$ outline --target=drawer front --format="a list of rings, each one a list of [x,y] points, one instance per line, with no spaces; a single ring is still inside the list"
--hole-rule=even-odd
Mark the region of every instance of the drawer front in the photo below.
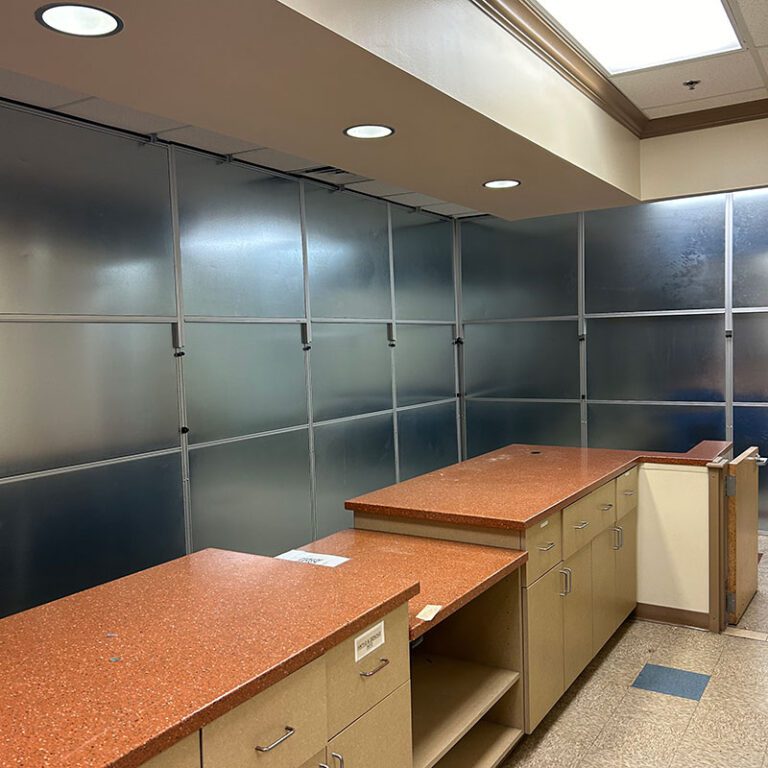
[[[617,520],[621,519],[637,509],[638,505],[638,487],[639,469],[636,467],[618,477],[616,481],[617,485]]]
[[[379,621],[333,648],[326,656],[328,703],[328,738],[333,737],[410,678],[408,623],[408,605],[404,604]],[[378,632],[383,624],[383,643],[379,644],[381,636]],[[366,641],[372,646],[372,650],[365,652]]]
[[[616,481],[610,481],[577,502],[563,509],[563,558],[566,559],[583,547],[590,543],[599,533],[615,523],[616,517]]]
[[[148,761],[142,764],[142,768],[200,768],[200,737],[199,732],[195,732]]]
[[[530,585],[555,565],[561,561],[562,557],[561,526],[561,513],[557,512],[525,530],[525,548],[528,552],[528,561],[526,567],[526,585]]]
[[[326,741],[326,689],[325,658],[319,658],[203,728],[202,734],[203,768],[296,768],[310,759],[324,748]]]

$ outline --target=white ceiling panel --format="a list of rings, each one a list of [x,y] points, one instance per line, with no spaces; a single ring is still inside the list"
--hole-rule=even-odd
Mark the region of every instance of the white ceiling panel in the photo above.
[[[643,111],[650,119],[714,108],[761,99],[768,98],[768,89],[762,88],[735,94],[730,94],[676,104],[647,108]]]
[[[449,216],[455,216],[476,215],[478,212],[470,208],[451,203],[440,203],[442,204],[425,207],[425,210]]]
[[[746,22],[747,30],[756,46],[768,46],[768,5],[765,0],[735,0],[735,4]]]
[[[308,159],[295,156],[267,148],[258,149],[237,154],[237,158],[245,161],[288,172],[301,170],[317,166],[319,164]]]
[[[79,117],[103,124],[143,134],[159,133],[177,127],[181,127],[179,123],[168,119],[138,111],[107,101],[95,98],[88,99],[65,106],[60,111],[66,114]]]
[[[367,194],[382,197],[407,194],[411,191],[399,187],[375,180],[370,180],[362,182],[348,185],[349,189],[361,192]]]
[[[238,153],[261,148],[253,144],[217,133],[192,126],[185,126],[158,133],[160,137],[167,140],[195,147],[219,154],[226,155]]]
[[[422,194],[413,192],[412,193],[393,195],[388,197],[394,202],[415,207],[422,207],[439,205],[445,202],[437,198]]]
[[[53,108],[76,101],[88,98],[88,94],[82,93],[5,69],[0,69],[0,97],[46,108]]]

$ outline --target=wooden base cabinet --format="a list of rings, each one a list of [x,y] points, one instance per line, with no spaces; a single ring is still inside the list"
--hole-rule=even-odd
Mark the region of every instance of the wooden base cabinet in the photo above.
[[[616,595],[617,627],[625,620],[636,607],[637,603],[637,538],[638,516],[636,510],[619,521],[616,527],[617,541],[615,553],[616,561]]]
[[[593,654],[597,653],[614,633],[618,625],[617,621],[616,594],[616,552],[615,548],[616,534],[614,528],[610,527],[603,531],[591,543],[592,563],[593,609]]]
[[[592,549],[588,546],[577,552],[564,563],[563,567],[565,586],[562,602],[564,617],[564,688],[567,689],[584,669],[593,657],[593,601],[592,578]]]

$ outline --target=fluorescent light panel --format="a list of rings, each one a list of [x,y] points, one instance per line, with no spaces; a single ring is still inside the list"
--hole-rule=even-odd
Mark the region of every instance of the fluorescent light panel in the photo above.
[[[537,0],[539,5],[595,59],[612,75],[740,49],[741,44],[721,0]]]

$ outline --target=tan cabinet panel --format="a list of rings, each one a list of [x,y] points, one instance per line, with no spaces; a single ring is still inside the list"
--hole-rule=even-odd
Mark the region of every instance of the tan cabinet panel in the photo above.
[[[563,601],[564,615],[564,687],[568,688],[593,657],[593,602],[592,579],[592,551],[588,545],[563,563],[563,569],[566,573],[566,595]]]
[[[160,754],[143,764],[141,768],[200,768],[200,735],[198,731],[183,739]]]
[[[379,622],[356,634],[329,651],[326,658],[327,689],[329,693],[328,710],[328,738],[332,737],[408,680],[410,676],[409,663],[408,607],[407,602]],[[366,637],[375,644],[382,638],[375,634],[383,626],[383,643],[356,662],[356,647],[358,640],[365,641]]]
[[[327,723],[325,657],[314,661],[203,728],[202,734],[203,768],[297,768],[325,747]]]
[[[526,650],[527,659],[526,690],[527,694],[526,731],[530,733],[564,692],[563,597],[565,576],[559,567],[550,571],[524,590],[524,606],[527,623]]]
[[[593,620],[593,649],[596,654],[611,636],[617,627],[616,578],[616,533],[612,527],[605,530],[594,539],[591,546],[592,558]]]
[[[638,506],[638,483],[639,471],[636,466],[618,477],[616,481],[617,487],[617,510],[616,519],[619,520],[628,514],[636,510]]]
[[[617,523],[619,549],[615,552],[616,560],[616,619],[617,625],[622,623],[635,608],[637,604],[637,513],[635,510]]]
[[[332,768],[406,768],[412,768],[411,708],[410,685],[405,683],[351,725],[329,741],[327,751],[327,764]]]
[[[581,548],[587,545],[602,531],[613,524],[616,518],[616,481],[611,481],[563,510],[563,559],[567,559]]]
[[[526,565],[526,584],[531,584],[562,560],[561,525],[561,513],[557,512],[527,528],[525,532],[525,548],[528,552],[529,559]]]
[[[319,768],[322,766],[327,764],[326,757],[327,759],[326,750],[324,749],[319,752],[312,758],[301,766],[300,768]]]

